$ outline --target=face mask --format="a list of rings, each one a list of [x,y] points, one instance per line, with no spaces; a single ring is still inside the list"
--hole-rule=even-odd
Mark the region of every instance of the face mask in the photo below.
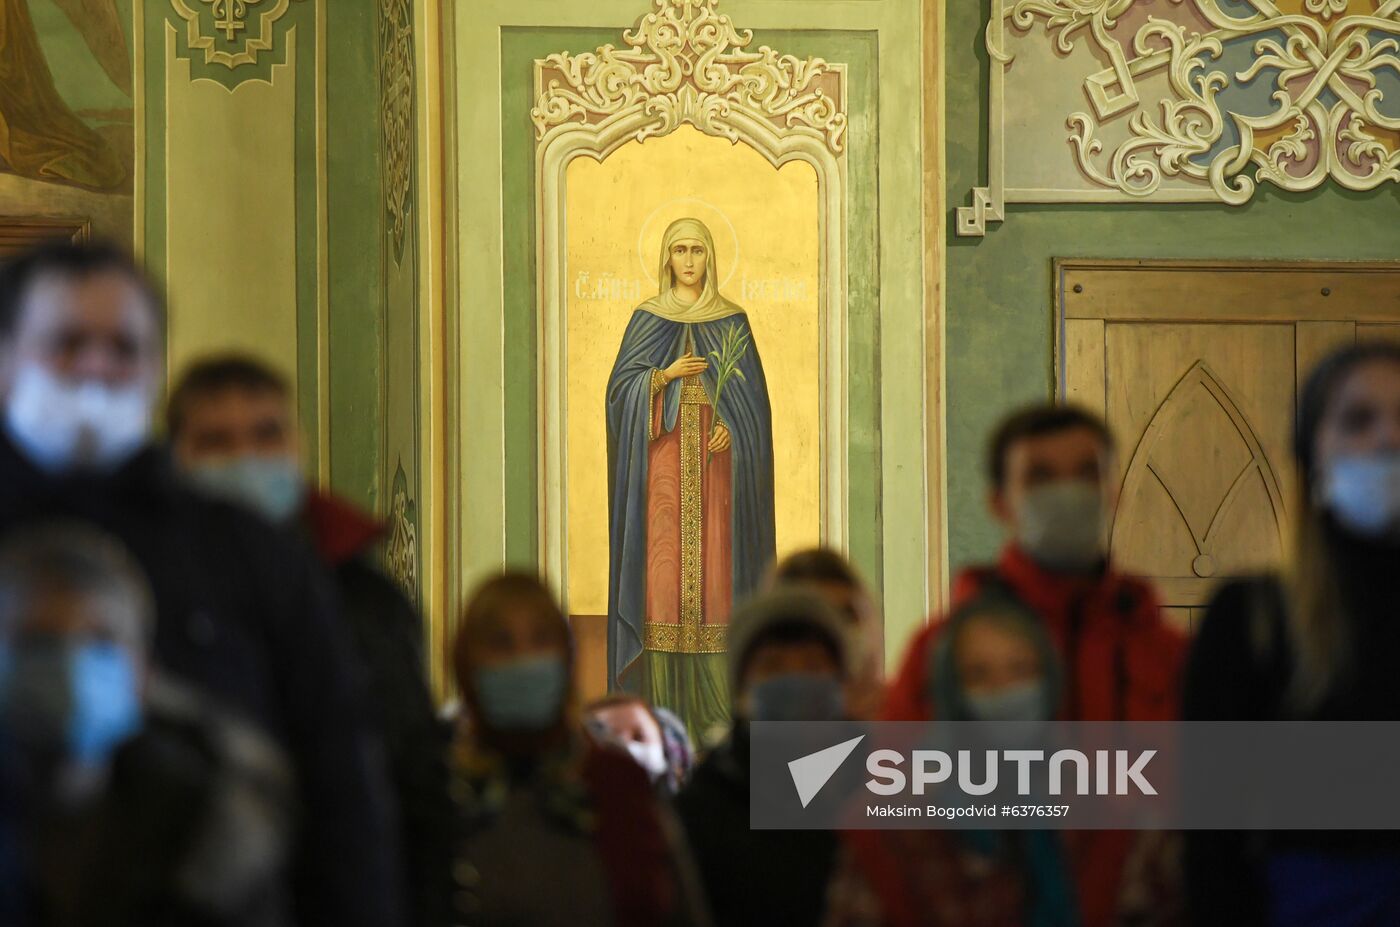
[[[564,663],[559,657],[548,656],[516,660],[499,666],[481,669],[476,673],[475,687],[478,707],[487,726],[500,731],[539,731],[550,727],[559,720],[566,691],[567,675]]]
[[[626,749],[636,763],[644,769],[653,782],[660,779],[667,771],[668,767],[662,744],[654,742],[628,741],[626,745]]]
[[[1400,527],[1400,455],[1391,453],[1353,455],[1336,458],[1326,467],[1319,485],[1319,501],[1345,528],[1360,536],[1376,539],[1395,534]]]
[[[15,648],[0,660],[0,723],[16,744],[52,758],[62,758],[90,766],[106,763],[118,746],[140,730],[142,713],[135,670],[127,652],[115,643],[91,642],[70,646],[62,644],[30,644]]]
[[[843,719],[845,708],[843,690],[838,680],[832,676],[802,673],[791,673],[768,678],[754,685],[750,692],[751,718],[755,721],[826,721]]]
[[[11,437],[31,461],[48,472],[62,472],[73,469],[110,469],[125,461],[146,442],[150,431],[150,397],[144,387],[136,385],[116,388],[92,381],[73,382],[59,378],[40,364],[29,364],[20,369],[11,390],[6,409],[6,423]]]
[[[250,455],[194,465],[189,472],[190,479],[196,486],[217,497],[251,508],[275,523],[285,522],[299,510],[305,495],[305,482],[297,462],[287,457]]]
[[[1043,684],[1037,681],[1017,685],[991,692],[966,694],[964,700],[972,720],[986,722],[1034,722],[1048,720],[1051,713]]]
[[[1054,482],[1028,490],[1022,501],[1018,516],[1019,532],[1017,540],[1022,549],[1035,561],[1048,569],[1070,571],[1090,569],[1103,559],[1104,498],[1097,485],[1078,480]]]

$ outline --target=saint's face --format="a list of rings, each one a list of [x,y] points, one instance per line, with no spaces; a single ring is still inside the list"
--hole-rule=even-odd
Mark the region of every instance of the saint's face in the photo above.
[[[705,245],[698,240],[686,239],[675,242],[670,251],[670,265],[677,285],[696,286],[703,281],[706,267],[707,255]]]

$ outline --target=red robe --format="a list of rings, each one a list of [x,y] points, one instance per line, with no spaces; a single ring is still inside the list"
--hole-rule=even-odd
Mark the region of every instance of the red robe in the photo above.
[[[652,399],[647,485],[646,649],[681,653],[723,653],[726,647],[724,634],[732,607],[731,451],[709,454],[707,448],[714,415],[698,377],[683,380],[680,413],[674,430],[663,432],[664,392],[656,392]]]

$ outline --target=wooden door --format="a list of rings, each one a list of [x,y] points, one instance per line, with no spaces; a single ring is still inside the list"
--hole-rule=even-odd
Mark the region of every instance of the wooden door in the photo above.
[[[1400,338],[1400,264],[1244,264],[1057,260],[1057,395],[1102,413],[1117,439],[1120,503],[1110,531],[1110,553],[1120,566],[1150,578],[1157,586],[1169,619],[1186,629],[1193,628],[1216,583],[1224,576],[1275,567],[1289,550],[1291,520],[1298,502],[1291,443],[1298,391],[1312,365],[1332,348],[1361,339]]]

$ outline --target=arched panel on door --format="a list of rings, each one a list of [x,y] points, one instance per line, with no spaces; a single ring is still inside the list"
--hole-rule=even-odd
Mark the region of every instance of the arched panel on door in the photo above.
[[[1134,452],[1125,477],[1119,511],[1111,532],[1111,551],[1117,561],[1129,566],[1141,565],[1160,577],[1208,580],[1215,576],[1261,568],[1277,563],[1282,553],[1286,519],[1285,502],[1277,474],[1252,426],[1224,383],[1203,360],[1197,360],[1184,374],[1156,410]]]

